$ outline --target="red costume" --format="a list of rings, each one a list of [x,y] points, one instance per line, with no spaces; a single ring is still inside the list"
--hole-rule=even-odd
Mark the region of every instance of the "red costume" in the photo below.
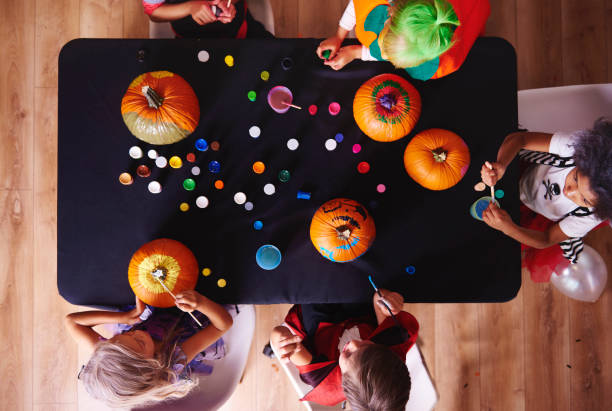
[[[338,362],[340,351],[338,347],[340,339],[346,330],[357,327],[362,340],[367,340],[386,346],[400,358],[405,361],[406,354],[416,341],[419,325],[415,317],[406,312],[401,312],[395,317],[408,334],[407,338],[396,325],[392,318],[388,317],[378,326],[363,318],[351,318],[338,323],[320,322],[316,331],[314,337],[308,337],[302,321],[301,305],[294,305],[285,318],[285,323],[295,334],[304,338],[303,344],[310,350],[314,360],[310,364],[298,367],[302,380],[314,388],[301,400],[310,401],[324,405],[331,406],[335,405],[346,399],[342,388],[342,377]]]

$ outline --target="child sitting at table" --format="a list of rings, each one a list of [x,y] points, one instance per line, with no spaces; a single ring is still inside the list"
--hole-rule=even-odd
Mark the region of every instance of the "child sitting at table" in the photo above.
[[[483,182],[490,186],[498,183],[510,163],[520,150],[530,150],[519,153],[521,159],[532,163],[522,174],[519,184],[520,201],[525,205],[521,207],[521,226],[514,223],[506,211],[491,203],[483,213],[483,220],[490,226],[531,248],[542,249],[561,243],[566,258],[573,262],[577,260],[581,247],[576,247],[575,241],[580,239],[603,221],[612,217],[612,123],[604,119],[598,119],[591,130],[582,130],[571,133],[558,132],[554,134],[530,132],[518,132],[509,134],[499,148],[496,162],[483,164],[481,175]],[[548,281],[547,277],[539,280],[534,277],[535,281]],[[549,266],[548,278],[554,267]],[[547,262],[539,261],[539,267]]]
[[[476,39],[483,31],[490,9],[488,0],[351,0],[348,5],[339,23],[336,35],[325,40],[320,44],[316,52],[320,58],[325,58],[323,53],[328,49],[330,53],[324,64],[338,71],[354,59],[388,61],[398,68],[403,68],[415,79],[424,80],[440,78],[457,70],[462,64]],[[340,46],[344,39],[353,28],[361,45]]]
[[[247,7],[246,0],[214,0],[208,1],[186,0],[142,0],[144,11],[153,22],[170,22],[173,30],[178,37],[185,38],[273,38],[272,34],[267,31],[261,23],[254,19]]]
[[[176,295],[178,309],[193,313],[205,327],[202,331],[197,329],[191,317],[181,314],[177,309],[158,309],[152,310],[136,297],[136,307],[126,312],[96,311],[75,312],[66,316],[66,326],[77,343],[94,351],[91,357],[78,375],[89,394],[113,407],[130,407],[184,396],[197,384],[189,378],[192,371],[210,375],[212,367],[203,363],[202,359],[218,359],[223,357],[225,352],[221,336],[231,327],[233,319],[226,309],[195,291],[184,291]],[[118,328],[124,331],[107,340],[91,328],[100,324],[119,324]]]
[[[299,369],[301,379],[314,388],[302,399],[325,405],[332,406],[346,399],[353,410],[376,410],[397,411],[404,410],[409,398],[411,382],[409,373],[405,363],[406,354],[416,341],[419,327],[417,320],[409,313],[402,311],[404,298],[398,293],[381,289],[382,298],[375,293],[373,300],[373,312],[371,304],[332,304],[296,305],[291,308],[282,325],[275,327],[271,334],[270,343],[282,361],[291,362]],[[387,304],[397,319],[391,317],[383,302]]]

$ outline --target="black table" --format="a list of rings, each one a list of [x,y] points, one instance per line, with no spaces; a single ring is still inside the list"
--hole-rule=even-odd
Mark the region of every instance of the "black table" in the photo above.
[[[505,301],[514,297],[521,285],[519,244],[469,216],[469,206],[484,194],[473,191],[483,161],[493,159],[504,136],[517,128],[516,59],[512,46],[498,38],[479,38],[461,69],[444,79],[426,82],[415,81],[386,63],[354,62],[338,73],[323,65],[314,52],[319,39],[240,40],[120,40],[80,39],[67,43],[59,56],[58,284],[60,294],[73,304],[114,306],[129,303],[134,299],[126,275],[131,256],[142,244],[157,238],[179,239],[193,251],[201,267],[211,267],[213,275],[199,278],[197,289],[214,300],[227,303],[336,302],[364,301],[373,295],[366,276],[372,273],[378,286],[400,291],[408,302],[450,302]],[[184,141],[168,146],[150,146],[133,137],[123,123],[119,102],[131,81],[142,72],[165,69],[179,74],[191,84],[200,100],[201,118],[197,130]],[[365,136],[355,124],[352,112],[353,94],[366,79],[378,74],[392,71],[407,78],[421,93],[423,112],[411,135],[393,143],[378,143]],[[309,238],[310,219],[322,203],[337,196],[355,199],[367,207],[376,221],[377,237],[368,253],[353,262],[341,264],[325,260],[315,249]],[[422,188],[406,174],[403,163],[404,148],[415,133],[433,127],[453,130],[467,142],[471,153],[471,166],[460,184],[439,193]],[[295,103],[305,108],[280,115],[272,111],[264,99],[269,88],[280,83],[292,89]],[[180,155],[184,163],[182,169],[156,168],[151,159],[133,160],[128,155],[129,147],[154,148],[163,156]],[[518,221],[518,170],[512,165],[499,186],[506,192],[502,205]],[[283,260],[277,269],[267,272],[256,265],[255,252],[262,244],[274,244],[282,250]],[[191,165],[184,160],[187,152],[195,152],[202,174],[196,177],[197,189],[189,193],[182,188],[182,180],[190,176]],[[150,178],[136,178],[132,186],[122,186],[117,179],[122,171],[133,171],[142,162],[154,170]],[[194,148],[196,138],[220,141],[220,151],[197,152]],[[244,191],[255,208],[250,212],[233,202],[234,193]],[[326,150],[323,142],[341,132],[345,140],[332,152]],[[160,181],[165,189],[158,195],[149,194],[146,184],[153,179]],[[339,116],[328,115],[327,105],[336,100],[343,106]],[[211,202],[205,210],[195,207],[195,198],[203,193]],[[266,164],[266,173],[257,176],[250,167],[258,159]],[[221,174],[208,173],[206,164],[214,159],[221,163]],[[291,181],[281,184],[276,176],[280,169],[291,170]],[[358,162],[367,160],[373,168],[366,175],[356,172]],[[285,142],[294,137],[300,140],[299,150],[289,151]],[[261,127],[261,137],[254,139],[247,133],[252,124]],[[207,50],[212,58],[204,64],[196,58],[199,50]],[[292,57],[294,65],[289,71],[280,67],[283,57]],[[268,197],[261,188],[272,181],[277,193]],[[235,66],[229,69],[222,60],[227,53],[234,56]],[[312,192],[311,200],[296,199],[297,190]],[[220,177],[226,184],[222,191],[213,188],[213,181]],[[249,89],[258,92],[256,103],[246,99]],[[313,118],[306,108],[315,103],[320,109]],[[265,82],[259,77],[262,70],[270,71],[270,80]],[[261,232],[253,229],[254,220],[264,221]],[[188,212],[179,211],[181,201],[192,205]],[[363,145],[359,155],[351,152],[354,143]],[[388,187],[382,195],[375,190],[380,182]],[[220,277],[228,280],[225,289],[216,286]],[[417,270],[412,276],[405,271],[409,264]],[[138,50],[144,50],[144,61],[139,61]]]

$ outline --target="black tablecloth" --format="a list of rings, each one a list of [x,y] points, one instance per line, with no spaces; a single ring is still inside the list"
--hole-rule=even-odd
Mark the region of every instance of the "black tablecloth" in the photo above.
[[[400,291],[408,301],[449,302],[466,301],[504,301],[514,297],[521,285],[519,244],[471,217],[468,209],[482,194],[472,190],[484,161],[493,159],[504,136],[517,128],[516,60],[513,48],[501,38],[479,38],[461,69],[446,78],[425,82],[414,81],[387,63],[354,62],[338,73],[323,65],[314,52],[319,39],[240,40],[112,40],[84,39],[71,41],[62,49],[59,59],[58,292],[75,305],[121,305],[134,300],[126,274],[131,255],[143,244],[159,237],[180,240],[193,251],[201,268],[210,267],[213,275],[198,278],[198,291],[223,303],[344,302],[368,300],[373,293],[366,276],[372,274],[378,286]],[[196,131],[182,142],[166,146],[149,146],[132,136],[124,124],[120,111],[121,99],[131,81],[142,72],[165,69],[183,76],[193,87],[200,101],[201,117]],[[409,79],[422,94],[422,116],[411,135],[393,143],[378,143],[366,137],[353,122],[352,103],[355,91],[368,77],[392,71]],[[357,200],[369,209],[376,223],[377,237],[369,251],[356,261],[342,264],[325,260],[315,249],[309,238],[310,220],[317,207],[336,196]],[[403,165],[404,148],[415,133],[431,127],[453,130],[467,142],[471,153],[471,166],[457,186],[437,193],[421,187],[408,176]],[[295,103],[305,108],[279,114],[270,109],[264,98],[271,87],[280,84],[291,88]],[[181,169],[158,169],[150,159],[132,160],[127,151],[134,144],[146,151],[152,147],[167,158],[179,154],[185,163]],[[501,204],[518,221],[517,168],[511,165],[499,186],[506,192]],[[261,244],[275,244],[282,252],[282,262],[276,270],[266,271],[257,266],[254,255]],[[195,152],[202,174],[196,177],[197,189],[189,193],[181,187],[193,164],[184,161],[187,152]],[[220,142],[220,151],[197,152],[193,145],[197,138]],[[250,212],[233,202],[234,193],[242,190],[255,207]],[[345,138],[334,151],[326,151],[323,142],[341,132]],[[129,170],[135,177],[134,185],[124,186],[118,182],[119,173]],[[135,176],[135,167],[147,163],[153,170],[149,179]],[[149,194],[146,184],[154,178],[165,187],[159,195]],[[330,116],[326,107],[334,100],[343,106],[339,116]],[[205,210],[195,207],[195,197],[204,194],[211,202]],[[254,161],[263,161],[267,167],[263,175],[254,174],[251,167]],[[291,171],[290,182],[280,183],[276,173],[283,168]],[[209,173],[206,166],[213,159],[221,162],[220,174]],[[359,175],[356,168],[360,161],[369,161],[372,171]],[[299,150],[290,151],[285,144],[290,137],[300,140]],[[276,187],[276,194],[268,197],[261,188],[271,181]],[[199,50],[208,50],[211,59],[204,64],[196,59]],[[261,136],[254,140],[247,132],[252,125],[261,127]],[[289,71],[282,68],[280,60],[289,56],[295,64]],[[297,190],[312,192],[311,200],[296,199]],[[228,68],[223,60],[229,53],[235,58],[235,67]],[[213,181],[220,177],[226,184],[222,191],[213,188]],[[316,103],[320,111],[312,117],[306,108]],[[265,227],[260,232],[253,229],[254,220],[261,220]],[[257,92],[256,103],[246,99],[249,89]],[[179,211],[181,201],[191,204],[188,213]],[[259,77],[263,69],[271,74],[267,83]],[[364,147],[357,155],[351,151],[355,142]],[[380,182],[388,189],[382,195],[375,190]],[[226,288],[217,287],[219,277],[227,280]],[[145,51],[144,62],[137,58],[139,49]],[[405,271],[410,264],[417,270],[411,275]]]

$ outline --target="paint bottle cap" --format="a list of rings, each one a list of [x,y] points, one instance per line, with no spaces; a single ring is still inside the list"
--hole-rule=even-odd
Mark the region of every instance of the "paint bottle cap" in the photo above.
[[[196,206],[200,208],[206,208],[209,204],[209,200],[204,196],[200,196],[196,198]]]
[[[132,146],[129,150],[129,156],[135,159],[139,159],[143,157],[143,150],[138,146]]]
[[[260,128],[257,126],[251,126],[249,129],[249,133],[252,138],[257,138],[260,136],[261,132]]]
[[[273,184],[269,183],[265,185],[263,189],[264,193],[268,195],[271,195],[275,193],[275,187]]]
[[[253,171],[257,174],[262,174],[265,170],[265,165],[263,162],[259,161],[253,163],[252,167]]]
[[[219,173],[220,171],[220,164],[218,161],[214,160],[209,162],[208,168],[211,173]]]
[[[119,179],[120,183],[124,185],[131,185],[133,182],[133,178],[129,173],[125,172],[120,174]]]
[[[197,139],[195,143],[195,146],[198,151],[206,151],[208,148],[208,144],[206,140],[202,138],[198,139]]]
[[[177,169],[181,167],[182,167],[182,161],[180,157],[176,156],[172,156],[169,160],[169,165],[173,168]]]
[[[136,172],[139,177],[143,177],[144,178],[150,176],[151,172],[148,166],[144,165],[139,165],[137,168]]]
[[[278,179],[282,182],[288,182],[290,178],[290,172],[287,170],[283,170],[280,170],[278,174]]]
[[[237,204],[241,205],[245,203],[246,201],[246,197],[245,193],[241,192],[237,192],[234,196],[234,202]]]
[[[148,185],[148,189],[151,193],[156,194],[161,192],[162,190],[161,184],[159,182],[155,181],[151,181]]]
[[[188,178],[183,181],[183,188],[188,191],[192,191],[194,190],[196,186],[196,183],[193,179],[189,178]]]
[[[292,138],[287,141],[287,147],[290,149],[288,150],[295,151],[299,147],[299,143],[297,139]]]
[[[201,62],[206,62],[208,61],[210,57],[209,53],[205,50],[202,50],[198,52],[198,60]]]
[[[336,149],[337,145],[337,144],[336,140],[332,139],[327,139],[325,142],[325,147],[328,151],[332,151]]]

